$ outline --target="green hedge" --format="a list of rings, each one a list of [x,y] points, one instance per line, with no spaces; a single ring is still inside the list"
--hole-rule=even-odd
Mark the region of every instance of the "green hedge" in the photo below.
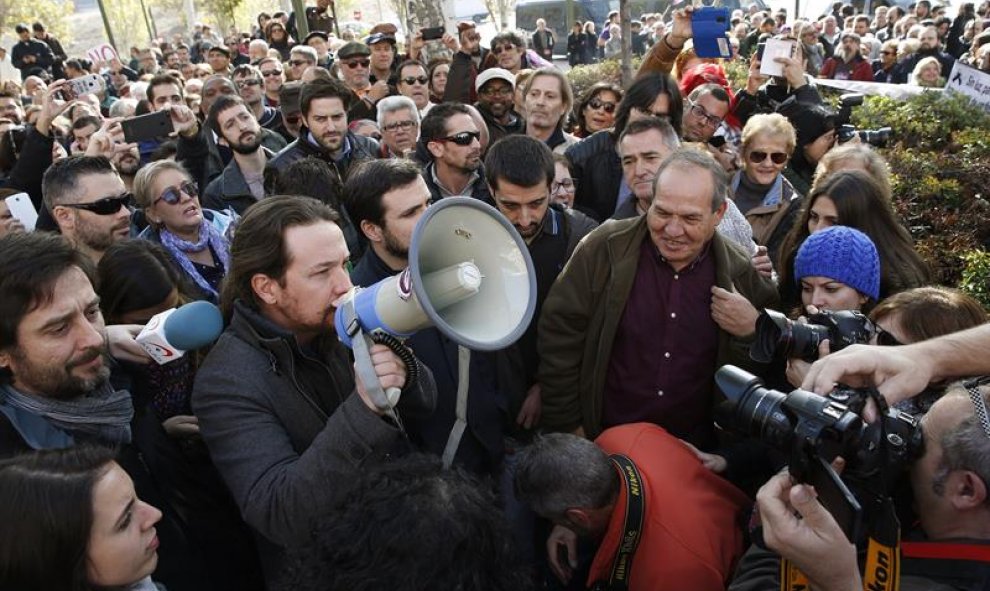
[[[907,100],[871,97],[853,111],[852,123],[861,129],[893,128],[893,139],[890,146],[880,150],[891,167],[895,208],[914,237],[917,250],[932,268],[934,282],[959,287],[979,298],[990,309],[990,204],[987,193],[990,188],[990,116],[961,96],[926,93]],[[619,82],[619,62],[605,62],[600,64],[576,67],[568,73],[577,94],[601,79]],[[748,68],[741,62],[727,65],[727,72],[735,87],[745,83]],[[834,102],[838,93],[819,87]]]

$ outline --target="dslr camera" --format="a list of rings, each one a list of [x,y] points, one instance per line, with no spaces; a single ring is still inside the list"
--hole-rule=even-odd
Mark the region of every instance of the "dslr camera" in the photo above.
[[[853,108],[864,103],[864,94],[849,93],[840,96],[839,103],[840,107],[836,119],[837,142],[841,144],[847,142],[857,135],[863,143],[876,147],[885,147],[892,136],[892,130],[889,126],[873,130],[857,130],[851,123],[851,116]]]
[[[876,331],[875,327],[868,317],[857,311],[822,312],[808,316],[808,324],[793,321],[780,312],[766,309],[759,314],[756,325],[756,337],[750,348],[750,356],[755,362],[770,363],[778,352],[788,358],[800,358],[813,363],[818,357],[818,347],[823,340],[829,339],[831,352],[835,352],[853,344],[868,342]]]
[[[864,506],[873,508],[880,501],[890,497],[896,482],[911,462],[921,455],[923,438],[917,420],[909,414],[888,407],[878,393],[871,389],[854,389],[841,385],[824,397],[798,388],[788,394],[765,388],[757,377],[735,366],[725,365],[716,372],[716,382],[728,400],[717,412],[718,425],[728,431],[757,438],[786,454],[791,475],[797,480],[814,486],[821,502],[830,512],[850,539],[855,542],[860,537]],[[858,414],[870,397],[881,406],[880,418],[872,424],[865,423]],[[846,461],[841,478],[830,464],[840,456]]]

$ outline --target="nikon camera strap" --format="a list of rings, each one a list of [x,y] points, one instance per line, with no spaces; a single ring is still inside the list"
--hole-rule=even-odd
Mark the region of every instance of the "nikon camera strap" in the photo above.
[[[632,562],[640,539],[645,513],[645,500],[641,476],[635,465],[627,456],[619,454],[611,454],[610,459],[618,468],[622,476],[627,498],[622,534],[611,571],[607,589],[618,591],[628,589],[631,575]]]

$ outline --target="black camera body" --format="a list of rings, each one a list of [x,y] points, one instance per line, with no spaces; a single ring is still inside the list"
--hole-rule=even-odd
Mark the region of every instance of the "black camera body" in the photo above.
[[[885,147],[892,137],[892,128],[885,127],[874,130],[857,130],[851,123],[851,117],[853,108],[863,104],[865,98],[863,94],[849,93],[839,97],[839,111],[836,117],[837,142],[841,144],[847,142],[857,135],[863,143],[876,147]]]
[[[756,337],[750,348],[750,356],[755,362],[770,363],[778,352],[789,358],[799,358],[812,362],[818,359],[818,347],[823,340],[828,339],[830,343],[830,351],[835,352],[853,344],[867,343],[876,331],[875,327],[868,317],[857,311],[822,312],[808,316],[807,324],[796,322],[777,311],[766,309],[759,314],[756,325]]]
[[[788,394],[765,388],[757,377],[735,366],[725,365],[716,372],[716,382],[729,401],[718,413],[719,426],[731,432],[755,437],[788,455],[789,472],[797,481],[814,485],[822,503],[832,514],[852,541],[859,537],[864,501],[867,507],[874,505],[877,499],[889,497],[895,482],[909,465],[922,454],[923,438],[918,421],[912,416],[882,404],[880,418],[873,423],[865,423],[858,415],[868,398],[883,401],[875,391],[839,386],[825,397],[799,388]],[[846,461],[841,478],[831,467],[831,462],[840,456]]]

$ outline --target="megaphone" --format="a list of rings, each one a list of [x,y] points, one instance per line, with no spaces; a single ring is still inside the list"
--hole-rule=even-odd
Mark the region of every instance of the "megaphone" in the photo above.
[[[536,304],[535,270],[526,245],[512,225],[494,208],[474,198],[450,197],[431,205],[419,220],[412,235],[406,270],[365,289],[356,288],[336,311],[334,320],[337,335],[345,345],[353,348],[359,332],[371,335],[382,333],[405,338],[426,327],[434,326],[456,343],[472,350],[493,351],[505,348],[520,338],[531,322]],[[399,393],[389,393],[390,400]]]

